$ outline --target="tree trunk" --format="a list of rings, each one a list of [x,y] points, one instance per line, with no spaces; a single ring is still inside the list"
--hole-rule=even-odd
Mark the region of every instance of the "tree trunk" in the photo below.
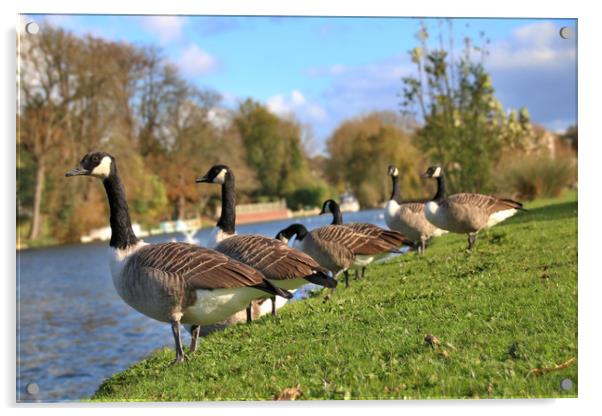
[[[39,237],[41,225],[40,210],[45,178],[45,165],[43,160],[39,160],[37,165],[36,172],[35,190],[33,206],[32,219],[30,233],[29,237],[32,241]]]
[[[185,198],[181,195],[177,198],[176,205],[176,219],[180,220],[184,220],[185,208]]]

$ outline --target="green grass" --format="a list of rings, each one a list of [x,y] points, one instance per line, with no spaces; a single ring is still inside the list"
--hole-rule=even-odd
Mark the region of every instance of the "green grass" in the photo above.
[[[174,354],[173,348],[161,350],[104,382],[91,400],[98,401],[273,400],[285,389],[299,385],[301,399],[343,399],[577,397],[577,362],[563,369],[538,375],[528,374],[534,368],[550,368],[577,356],[577,200],[574,192],[561,199],[536,201],[528,205],[529,212],[521,213],[481,235],[473,252],[466,252],[466,236],[449,234],[437,240],[422,257],[411,254],[369,268],[366,281],[353,281],[349,289],[339,287],[330,301],[324,303],[322,295],[283,307],[277,317],[265,317],[249,325],[239,324],[207,337],[189,362],[170,367]],[[441,342],[431,347],[424,342],[425,334],[433,334]],[[573,390],[563,391],[559,385],[564,378],[572,379]]]

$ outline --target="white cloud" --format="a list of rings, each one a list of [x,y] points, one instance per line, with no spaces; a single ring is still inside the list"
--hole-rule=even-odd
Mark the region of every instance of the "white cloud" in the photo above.
[[[177,65],[186,75],[193,76],[212,72],[218,68],[218,60],[213,56],[199,47],[195,44],[190,44],[183,52],[177,60]]]
[[[485,62],[485,67],[491,73],[497,96],[504,106],[512,108],[527,107],[531,115],[532,121],[553,130],[558,130],[576,122],[577,116],[577,99],[576,38],[562,39],[559,34],[561,23],[548,21],[527,24],[514,30],[509,36],[490,45],[490,55]]]
[[[288,103],[287,105],[286,99],[281,95],[279,94],[268,98],[267,103],[268,109],[274,113],[278,115],[287,115],[292,112],[292,108]]]
[[[315,122],[324,122],[328,118],[327,113],[323,107],[317,103],[308,101],[301,91],[295,89],[290,94],[290,98],[280,94],[274,95],[267,100],[267,106],[270,111],[277,115],[286,117],[294,114],[298,116],[302,119],[308,119]]]
[[[294,105],[298,106],[302,105],[306,102],[305,98],[302,93],[298,90],[293,90],[291,94],[292,101]]]
[[[314,70],[314,73],[329,77],[331,81],[330,86],[322,92],[322,97],[326,100],[328,113],[335,116],[338,121],[358,114],[372,111],[385,110],[397,111],[400,99],[397,95],[403,89],[402,77],[414,73],[415,69],[406,54],[398,54],[387,59],[363,65],[348,67],[341,65],[336,65]]]
[[[142,18],[143,20],[143,27],[149,32],[157,36],[162,44],[165,45],[178,40],[182,37],[183,32],[183,28],[186,22],[185,17],[175,16],[146,16]]]
[[[566,40],[561,38],[559,34],[560,27],[549,21],[526,25],[515,30],[509,38],[492,44],[490,48],[490,55],[486,62],[489,69],[524,69],[537,68],[545,70],[547,66],[555,67],[569,65],[573,65],[576,58],[576,41],[570,39]]]
[[[525,44],[538,45],[549,45],[551,41],[559,37],[559,31],[553,23],[548,21],[542,22],[527,25],[516,29],[513,34],[514,38]]]

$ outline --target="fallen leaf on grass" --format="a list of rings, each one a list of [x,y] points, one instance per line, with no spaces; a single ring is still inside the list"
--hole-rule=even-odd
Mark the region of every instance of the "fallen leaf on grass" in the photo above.
[[[449,343],[445,343],[446,346],[453,350],[456,350],[456,348],[453,344]]]
[[[440,340],[435,336],[431,334],[427,334],[426,336],[425,334],[424,342],[431,346],[435,346],[440,345]]]
[[[302,391],[300,387],[300,384],[297,384],[296,386],[289,388],[284,389],[276,399],[277,400],[295,400],[302,395]]]
[[[527,374],[527,376],[532,375],[540,375],[544,374],[548,372],[564,369],[570,366],[576,361],[576,357],[572,357],[572,358],[563,363],[557,365],[553,367],[549,367],[535,368],[530,370]]]

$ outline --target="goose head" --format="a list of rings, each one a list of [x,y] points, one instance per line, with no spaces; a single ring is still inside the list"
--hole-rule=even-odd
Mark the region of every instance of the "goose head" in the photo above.
[[[435,166],[430,166],[427,170],[422,176],[425,178],[438,178],[442,176],[442,169],[440,166],[434,165]]]
[[[284,229],[278,232],[275,238],[287,244],[292,237],[296,235],[296,240],[301,241],[305,236],[308,232],[307,228],[301,224],[297,223],[291,225]]]
[[[215,165],[210,168],[208,172],[203,176],[196,179],[196,183],[203,183],[224,184],[228,176],[232,176],[232,172],[228,166],[224,165]]]
[[[327,199],[323,204],[321,211],[319,215],[328,214],[334,214],[338,205],[334,200],[331,199]]]
[[[399,176],[399,172],[397,168],[395,166],[391,165],[389,165],[388,170],[388,175],[392,177],[397,177]]]
[[[114,157],[105,152],[90,152],[84,156],[77,167],[69,171],[65,175],[66,177],[79,176],[92,176],[103,180],[115,174],[115,169]]]

